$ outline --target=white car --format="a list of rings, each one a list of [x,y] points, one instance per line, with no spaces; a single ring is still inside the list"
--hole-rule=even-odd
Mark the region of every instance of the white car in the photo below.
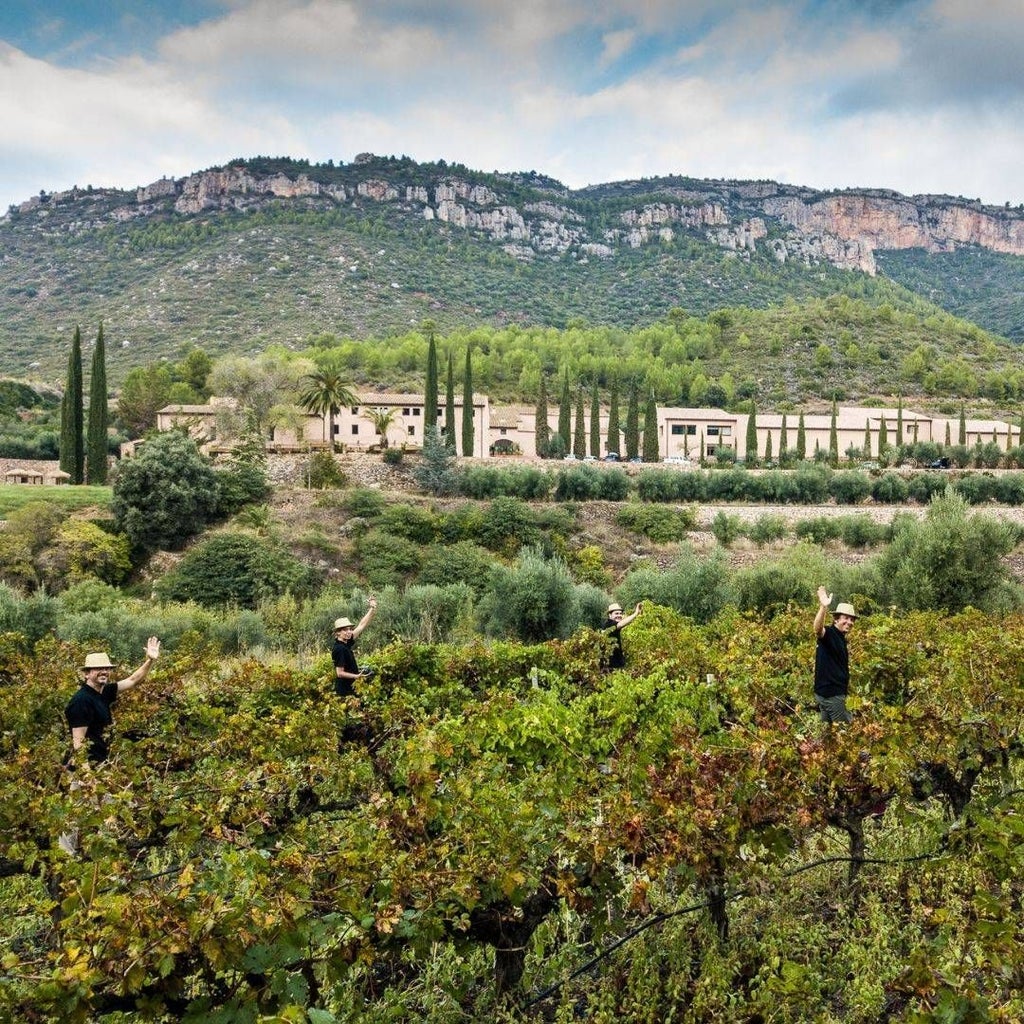
[[[667,456],[663,461],[667,464],[687,465],[686,466],[692,465],[689,457],[679,454]]]

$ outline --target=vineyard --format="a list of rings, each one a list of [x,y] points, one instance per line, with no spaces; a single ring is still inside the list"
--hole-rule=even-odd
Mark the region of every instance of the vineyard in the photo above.
[[[627,670],[601,673],[602,635],[588,630],[543,644],[391,645],[372,653],[376,675],[348,705],[331,694],[329,657],[306,672],[249,661],[228,663],[187,637],[118,708],[114,757],[95,771],[79,764],[75,793],[59,766],[67,747],[62,708],[74,690],[81,650],[44,639],[27,655],[17,635],[0,640],[0,674],[7,696],[3,712],[0,1019],[15,1021],[202,1022],[461,1021],[1018,1021],[1024,1014],[1021,898],[1024,887],[1020,773],[1024,618],[923,614],[861,618],[851,639],[853,725],[827,733],[816,720],[809,688],[813,645],[809,614],[785,613],[766,623],[728,611],[702,627],[664,608],[650,607],[626,633]],[[55,838],[72,823],[81,830],[80,856],[63,854]]]

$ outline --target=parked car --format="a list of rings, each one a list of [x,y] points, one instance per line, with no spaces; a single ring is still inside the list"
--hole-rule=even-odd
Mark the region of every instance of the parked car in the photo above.
[[[609,462],[616,462],[620,461],[620,457],[618,452],[610,451],[604,457],[604,461]]]
[[[589,462],[592,461],[597,461],[596,456],[592,455],[585,455],[583,461]]]
[[[671,455],[666,457],[663,461],[668,464],[687,465],[687,466],[691,465],[691,461],[688,456],[676,454],[678,455]]]
[[[941,457],[931,462],[928,466],[929,469],[949,469],[951,466],[951,461],[949,457]]]
[[[577,461],[577,456],[572,453],[568,453],[563,457],[563,461],[571,461],[569,462]]]

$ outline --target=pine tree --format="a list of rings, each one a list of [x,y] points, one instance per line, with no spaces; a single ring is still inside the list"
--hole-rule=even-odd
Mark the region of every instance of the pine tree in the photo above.
[[[589,438],[590,442],[590,454],[596,458],[600,458],[601,452],[600,411],[598,385],[595,378],[592,389]]]
[[[571,429],[571,403],[568,370],[566,367],[559,408],[558,433],[562,442],[562,450],[568,453],[571,449],[572,436]]]
[[[92,359],[91,371],[86,453],[87,483],[97,485],[105,485],[107,481],[108,459],[108,409],[103,325],[101,320]]]
[[[548,422],[548,410],[545,378],[542,373],[540,381],[540,390],[535,415],[535,445],[536,453],[543,457],[547,457],[550,437],[550,430]]]
[[[749,416],[748,415],[745,443],[746,450],[745,455],[746,464],[757,467],[758,461],[757,427],[756,418],[756,405],[752,401]]]
[[[837,419],[837,401],[834,397],[832,407],[829,441],[829,461],[833,468],[837,466],[839,457],[838,446]]]
[[[636,459],[639,454],[639,415],[637,391],[635,382],[631,387],[628,401],[625,436],[626,459]]]
[[[456,451],[456,426],[454,379],[454,366],[453,353],[449,350],[447,369],[445,416],[445,443],[453,455]]]
[[[428,347],[424,403],[424,430],[433,429],[436,433],[437,423],[438,401],[438,367],[435,337],[431,331]]]
[[[657,413],[657,407],[653,391],[649,395],[645,411],[643,438],[643,461],[655,463],[660,461],[661,456],[658,432]]]
[[[804,415],[801,411],[799,416],[798,423],[796,446],[796,457],[799,462],[806,461],[806,435]]]
[[[607,436],[607,451],[619,454],[621,441],[621,433],[619,421],[619,396],[617,380],[613,380],[611,386],[609,418]]]
[[[80,327],[76,326],[69,358],[64,397],[62,403],[60,453],[60,468],[69,474],[72,485],[84,482],[83,392]]]
[[[586,437],[584,413],[584,400],[582,382],[577,387],[577,395],[575,423],[572,452],[579,460],[586,456]]]
[[[474,417],[473,386],[471,362],[471,349],[467,347],[466,354],[463,387],[462,430],[462,455],[468,457],[474,454]]]

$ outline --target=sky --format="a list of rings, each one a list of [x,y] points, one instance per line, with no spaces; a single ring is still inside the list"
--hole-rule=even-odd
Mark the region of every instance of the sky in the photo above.
[[[538,171],[570,187],[671,174],[703,178],[767,179],[817,188],[889,188],[908,194],[954,194],[996,205],[1024,200],[1024,0],[170,0],[5,0],[0,5],[0,211],[35,194],[86,185],[130,188],[260,154],[349,163],[360,152],[457,162],[482,171]]]

